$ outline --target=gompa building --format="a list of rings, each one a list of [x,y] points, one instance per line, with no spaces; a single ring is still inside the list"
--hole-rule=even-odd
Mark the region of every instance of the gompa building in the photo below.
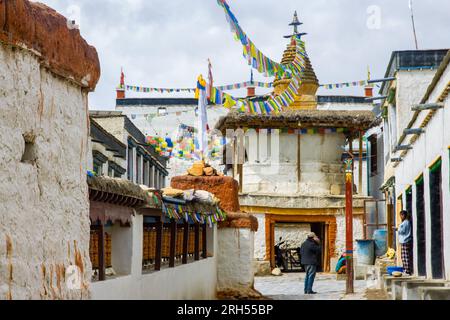
[[[235,161],[228,175],[233,175],[240,183],[240,198],[241,210],[255,215],[258,219],[259,228],[255,236],[254,256],[259,272],[266,272],[275,266],[275,246],[281,236],[288,243],[288,247],[298,247],[306,238],[307,232],[314,231],[322,240],[323,251],[322,266],[323,271],[329,271],[334,258],[338,258],[345,250],[345,196],[344,159],[351,153],[353,142],[360,141],[375,119],[372,103],[362,97],[332,96],[317,96],[319,82],[310,61],[306,55],[304,62],[305,68],[301,78],[302,82],[293,103],[278,114],[251,114],[232,111],[217,123],[216,128],[229,138],[229,130],[241,129],[246,133],[243,139],[237,133],[232,140],[234,159],[243,161]],[[364,201],[371,199],[366,196],[361,181],[358,177],[355,181],[354,214],[354,239],[364,239]],[[296,53],[295,41],[290,43],[283,56],[282,64],[287,65],[294,60]],[[280,95],[288,86],[291,80],[276,78],[274,84],[274,95]],[[363,158],[355,154],[355,159],[356,165],[361,165]],[[240,155],[239,151],[244,149],[246,154]],[[266,97],[254,97],[261,100]]]

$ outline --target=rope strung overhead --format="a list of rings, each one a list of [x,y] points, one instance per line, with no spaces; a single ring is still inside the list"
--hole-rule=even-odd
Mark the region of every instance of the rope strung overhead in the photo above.
[[[225,0],[217,0],[218,5],[224,8],[226,17],[231,29],[238,41],[240,41],[243,47],[243,55],[251,66],[267,77],[271,77],[277,75],[281,76],[285,71],[284,66],[272,60],[263,54],[254,44],[248,37],[239,25],[238,21],[232,12],[229,6]]]
[[[125,88],[128,91],[146,93],[150,93],[154,92],[161,93],[168,93],[189,92],[195,92],[196,88],[154,88],[150,87],[138,86],[126,85]],[[245,82],[227,85],[219,86],[215,88],[222,91],[229,90],[233,90],[245,88],[249,87],[272,88],[274,83],[259,82],[255,81],[249,81]]]

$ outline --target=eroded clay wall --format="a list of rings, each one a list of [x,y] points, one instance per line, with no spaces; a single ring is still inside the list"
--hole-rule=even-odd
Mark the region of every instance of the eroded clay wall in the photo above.
[[[88,191],[86,180],[88,141],[88,124],[87,95],[77,86],[43,68],[35,55],[28,51],[0,44],[0,299],[73,299],[88,298],[88,281],[91,268],[89,258],[89,226]],[[78,266],[84,277],[81,290],[69,290],[65,284],[65,269],[71,265]]]

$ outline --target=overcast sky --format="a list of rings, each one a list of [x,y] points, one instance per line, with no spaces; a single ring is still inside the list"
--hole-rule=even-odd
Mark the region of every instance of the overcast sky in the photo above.
[[[207,75],[207,58],[212,60],[215,84],[219,85],[245,81],[249,79],[250,68],[242,56],[242,47],[233,38],[223,12],[214,0],[40,0],[62,14],[77,20],[82,34],[90,44],[97,48],[101,62],[102,74],[96,90],[90,97],[90,109],[115,109],[115,88],[119,83],[120,67],[124,68],[127,84],[154,87],[194,87],[199,74]],[[383,77],[392,51],[415,49],[408,0],[227,0],[244,30],[260,50],[273,59],[279,61],[288,42],[283,36],[293,31],[288,25],[292,20],[294,10],[298,11],[300,20],[305,23],[300,30],[309,33],[305,38],[309,55],[321,84],[362,80],[367,77],[367,65],[371,68],[373,78]],[[450,48],[450,0],[414,0],[417,33],[420,49]],[[363,88],[354,89],[320,90],[321,94],[363,94]],[[155,94],[128,94],[128,96],[157,97],[162,96]],[[254,75],[257,80],[272,81],[272,79]],[[259,89],[258,93],[265,93],[264,89]],[[231,94],[239,95],[239,91]]]

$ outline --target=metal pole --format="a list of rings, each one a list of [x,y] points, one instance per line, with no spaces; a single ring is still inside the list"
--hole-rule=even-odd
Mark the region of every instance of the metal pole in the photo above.
[[[358,183],[358,193],[360,196],[363,195],[363,134],[361,130],[359,133],[359,160]]]
[[[413,5],[413,1],[411,0],[409,0],[409,7],[411,12],[411,16],[413,31],[414,38],[415,42],[416,50],[419,50],[418,42],[417,38],[417,34],[416,32],[414,16]]]
[[[346,172],[345,170],[346,200],[346,266],[347,270],[346,293],[349,294],[354,293],[354,281],[353,258],[353,159],[352,158],[345,160]]]

